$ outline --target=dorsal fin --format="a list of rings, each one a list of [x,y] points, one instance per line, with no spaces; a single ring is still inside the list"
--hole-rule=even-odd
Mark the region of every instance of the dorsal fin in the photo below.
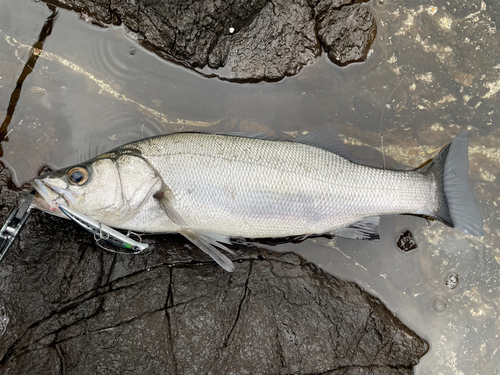
[[[337,132],[333,127],[329,126],[325,126],[315,130],[303,135],[301,135],[295,138],[294,141],[306,144],[317,147],[336,154],[352,162],[359,164],[359,161],[351,155],[344,143]]]
[[[243,132],[233,131],[229,132],[219,131],[221,132],[218,131],[209,133],[210,134],[215,134],[228,136],[239,137],[258,139],[264,140],[281,141],[290,141],[290,139],[286,139],[274,134],[261,133],[251,132]]]
[[[285,141],[291,141],[309,145],[334,153],[354,163],[359,164],[359,160],[352,156],[337,132],[332,126],[325,126],[324,127],[314,130],[306,134],[301,135],[291,139],[286,139],[276,135],[271,135],[263,133],[230,132],[217,132],[214,134],[260,139],[264,140]]]

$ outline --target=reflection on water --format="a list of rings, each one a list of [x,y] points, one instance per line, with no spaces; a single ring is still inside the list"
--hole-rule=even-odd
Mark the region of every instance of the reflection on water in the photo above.
[[[18,183],[34,177],[43,164],[59,167],[70,165],[123,143],[152,135],[180,130],[235,127],[249,131],[269,129],[292,134],[329,124],[333,124],[351,146],[354,155],[370,165],[383,166],[380,132],[383,134],[386,167],[417,167],[457,135],[470,128],[470,180],[485,219],[486,235],[483,239],[472,238],[440,224],[409,216],[390,216],[382,219],[379,242],[319,239],[270,247],[274,250],[295,252],[341,278],[357,281],[366,290],[377,296],[411,328],[430,342],[432,348],[415,371],[419,374],[500,373],[500,352],[497,347],[500,324],[500,225],[498,216],[500,159],[499,101],[500,91],[498,50],[500,46],[495,19],[500,10],[497,3],[477,1],[449,3],[443,0],[432,2],[388,1],[372,3],[378,22],[378,36],[368,62],[337,68],[323,57],[296,76],[277,83],[240,85],[202,77],[195,73],[163,61],[136,45],[131,34],[122,28],[101,29],[88,25],[72,13],[61,10],[56,27],[45,43],[34,70],[26,79],[9,127],[9,142],[3,144],[3,160],[16,172]],[[30,55],[30,50],[50,12],[44,4],[9,0],[0,16],[0,118],[6,117],[11,95]],[[405,253],[397,247],[397,241],[407,229],[412,232],[418,248]],[[455,274],[459,280],[455,288],[449,288],[449,274]]]
[[[28,76],[33,70],[39,57],[39,56],[43,49],[43,45],[46,39],[51,33],[58,13],[53,5],[48,6],[52,12],[44,24],[37,41],[32,46],[29,57],[23,70],[16,83],[15,89],[13,91],[9,103],[6,116],[0,128],[0,157],[3,156],[2,143],[8,141],[8,127],[11,121],[17,104],[20,97],[23,83]]]

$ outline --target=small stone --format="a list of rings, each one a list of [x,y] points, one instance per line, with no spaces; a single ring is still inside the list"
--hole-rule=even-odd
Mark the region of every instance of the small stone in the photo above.
[[[458,286],[459,280],[459,278],[457,274],[455,273],[451,273],[446,277],[445,282],[446,286],[450,289],[454,289]]]
[[[407,230],[401,234],[397,242],[397,245],[400,250],[407,252],[413,250],[417,248],[417,244],[413,237],[413,234],[408,230]]]

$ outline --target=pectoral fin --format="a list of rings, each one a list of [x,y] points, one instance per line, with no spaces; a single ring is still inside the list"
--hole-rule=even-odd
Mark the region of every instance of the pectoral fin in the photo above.
[[[163,186],[161,191],[156,192],[153,197],[159,201],[160,205],[171,221],[172,221],[176,224],[182,227],[186,226],[184,219],[180,216],[173,206],[174,198],[172,193],[168,187]]]
[[[229,272],[233,272],[235,268],[233,262],[218,250],[217,247],[230,253],[233,254],[235,253],[219,242],[231,243],[228,237],[219,235],[196,232],[188,229],[184,229],[179,232],[213,259],[224,269]]]
[[[213,259],[224,269],[229,272],[234,272],[234,265],[230,259],[220,252],[217,248],[224,250],[231,254],[235,253],[221,243],[231,244],[230,239],[226,236],[215,234],[197,232],[188,228],[183,218],[174,208],[174,197],[169,188],[164,186],[163,186],[161,191],[154,194],[154,198],[158,200],[162,208],[170,220],[181,227],[179,232]]]
[[[370,218],[365,218],[345,228],[343,228],[330,232],[329,234],[339,237],[351,239],[356,239],[376,241],[380,239],[377,229],[380,222],[380,217],[368,217]]]

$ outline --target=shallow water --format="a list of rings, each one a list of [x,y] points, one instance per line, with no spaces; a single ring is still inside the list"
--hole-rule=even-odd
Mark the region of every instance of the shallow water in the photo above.
[[[292,134],[331,123],[343,135],[357,157],[372,165],[383,165],[380,134],[382,129],[387,166],[417,167],[458,134],[470,128],[470,179],[485,219],[486,235],[481,241],[440,225],[410,216],[384,217],[380,228],[381,241],[376,243],[343,240],[313,239],[302,243],[275,246],[272,250],[293,251],[339,277],[355,281],[382,300],[408,326],[430,342],[432,348],[415,370],[417,374],[491,374],[500,372],[500,352],[498,348],[500,329],[500,227],[497,210],[500,197],[497,177],[500,170],[499,138],[500,59],[497,27],[500,6],[492,1],[454,2],[439,0],[435,2],[386,1],[372,4],[378,23],[378,35],[368,62],[338,68],[323,57],[294,77],[279,82],[241,85],[205,78],[196,73],[166,62],[138,46],[122,27],[98,28],[78,19],[76,14],[61,10],[32,72],[25,80],[4,142],[2,159],[15,173],[19,184],[35,176],[40,168],[47,164],[55,168],[71,165],[126,142],[152,135],[181,130],[200,130],[235,126],[248,131],[270,130]],[[17,81],[30,55],[30,50],[51,11],[44,3],[6,0],[0,18],[0,120],[4,119]],[[407,229],[413,232],[419,248],[405,254],[396,247],[398,236]],[[458,274],[458,286],[451,290],[445,283],[450,273]]]

